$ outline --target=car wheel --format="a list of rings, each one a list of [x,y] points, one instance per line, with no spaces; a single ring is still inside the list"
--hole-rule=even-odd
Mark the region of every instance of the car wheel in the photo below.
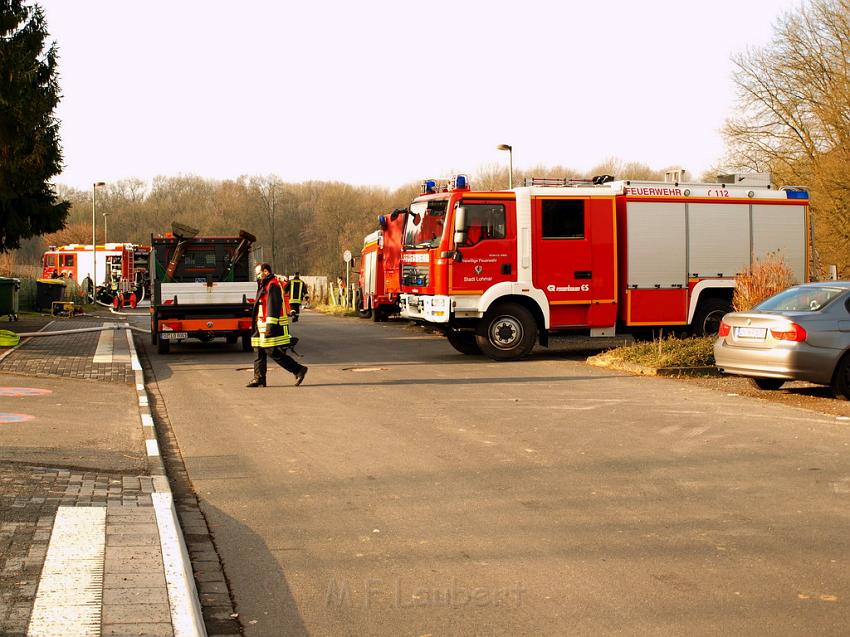
[[[460,331],[450,330],[446,335],[449,342],[455,350],[466,355],[481,355],[481,349],[477,342],[475,333],[467,331]]]
[[[537,335],[537,325],[530,311],[523,306],[513,303],[503,303],[488,310],[479,326],[479,330],[476,336],[476,341],[483,354],[494,360],[514,360],[522,358],[531,352],[534,346]]]
[[[772,378],[750,378],[751,383],[760,390],[772,391],[780,389],[784,385],[785,381],[784,379]]]
[[[850,354],[846,354],[838,364],[831,383],[831,389],[835,397],[841,400],[850,400]]]
[[[730,301],[718,298],[709,298],[702,302],[699,306],[693,320],[692,327],[693,332],[698,336],[712,336],[718,334],[720,323],[724,315],[733,311],[733,308]]]

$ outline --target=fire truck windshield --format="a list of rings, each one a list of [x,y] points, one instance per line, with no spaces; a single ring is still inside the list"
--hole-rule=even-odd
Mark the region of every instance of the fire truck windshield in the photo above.
[[[445,227],[445,222],[448,200],[443,199],[415,202],[410,206],[405,225],[404,234],[404,248],[434,248],[439,246]]]

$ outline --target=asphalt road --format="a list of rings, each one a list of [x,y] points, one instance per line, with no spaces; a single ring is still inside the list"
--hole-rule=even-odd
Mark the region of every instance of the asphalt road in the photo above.
[[[271,370],[267,389],[247,389],[252,356],[222,343],[177,345],[167,357],[150,354],[161,392],[188,471],[216,540],[247,635],[778,635],[846,635],[850,617],[850,467],[847,462],[850,428],[833,417],[667,379],[632,377],[584,365],[582,356],[539,352],[524,362],[502,363],[456,354],[442,338],[400,325],[329,317],[307,312],[295,327],[310,374],[301,388],[280,368]]]

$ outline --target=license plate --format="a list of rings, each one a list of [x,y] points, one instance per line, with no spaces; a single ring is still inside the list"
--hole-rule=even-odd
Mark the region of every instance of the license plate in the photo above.
[[[164,340],[175,340],[184,339],[188,338],[187,332],[162,332],[159,337]]]
[[[756,339],[760,339],[764,340],[766,336],[766,328],[742,327],[737,327],[735,331],[736,336],[740,338]]]

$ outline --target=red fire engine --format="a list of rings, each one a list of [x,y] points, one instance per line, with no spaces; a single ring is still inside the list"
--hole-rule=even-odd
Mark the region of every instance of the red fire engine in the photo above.
[[[570,331],[599,337],[669,326],[687,328],[698,334],[714,333],[723,314],[730,310],[736,275],[756,259],[772,253],[780,254],[799,281],[809,280],[809,229],[808,192],[800,188],[775,189],[767,185],[751,185],[740,175],[729,183],[683,183],[616,181],[607,175],[589,180],[529,180],[526,186],[504,191],[473,192],[462,174],[444,186],[433,180],[425,181],[422,194],[410,204],[403,236],[401,316],[442,329],[455,349],[465,354],[482,353],[498,361],[526,356],[538,341],[545,346],[552,332]]]
[[[42,278],[64,277],[75,281],[82,286],[96,274],[97,278],[98,300],[110,303],[119,300],[129,303],[131,296],[140,302],[149,292],[149,273],[150,247],[126,243],[97,244],[96,254],[92,249],[92,245],[72,244],[57,247],[52,246],[43,254],[43,263]],[[93,267],[95,253],[97,263],[96,272]]]
[[[401,288],[400,276],[401,272],[400,263],[405,215],[404,211],[395,210],[389,215],[381,215],[378,219],[380,228],[364,238],[364,246],[361,252],[361,265],[359,278],[360,292],[360,306],[357,311],[362,318],[372,317],[374,321],[382,321],[399,311],[398,301]]]

